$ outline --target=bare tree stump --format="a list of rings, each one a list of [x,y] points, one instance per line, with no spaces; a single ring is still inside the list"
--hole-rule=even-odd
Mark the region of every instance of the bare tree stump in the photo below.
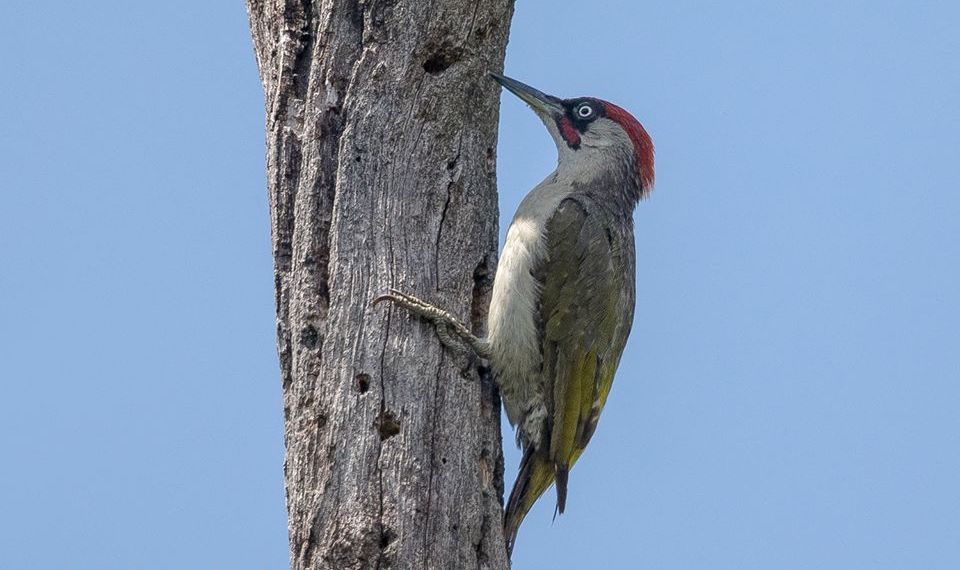
[[[498,396],[491,382],[467,356],[444,351],[431,327],[388,305],[371,306],[372,298],[393,286],[448,308],[482,332],[496,257],[497,233],[495,154],[499,88],[485,74],[502,69],[513,0],[481,2],[462,0],[248,0],[247,4],[266,105],[267,167],[275,270],[278,341],[284,399],[286,460],[285,475],[292,568],[297,569],[433,568],[509,568],[501,530],[503,478]]]

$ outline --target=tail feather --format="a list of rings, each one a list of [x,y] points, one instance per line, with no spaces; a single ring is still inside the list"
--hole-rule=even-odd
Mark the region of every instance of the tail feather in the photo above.
[[[558,465],[557,464],[555,472],[556,483],[557,501],[554,517],[555,518],[557,514],[563,514],[564,512],[567,495],[567,488],[569,469]]]
[[[554,481],[555,475],[552,463],[541,454],[536,453],[532,446],[525,450],[521,463],[519,473],[513,487],[507,504],[504,521],[504,534],[506,541],[508,555],[512,553],[513,548],[520,525],[532,506]],[[563,513],[563,504],[558,493],[558,510]],[[566,487],[564,484],[564,500]]]

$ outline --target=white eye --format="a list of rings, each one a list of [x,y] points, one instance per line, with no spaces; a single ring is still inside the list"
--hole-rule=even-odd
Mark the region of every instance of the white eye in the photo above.
[[[592,116],[594,112],[592,107],[586,104],[581,106],[577,109],[577,113],[580,118],[588,118]]]

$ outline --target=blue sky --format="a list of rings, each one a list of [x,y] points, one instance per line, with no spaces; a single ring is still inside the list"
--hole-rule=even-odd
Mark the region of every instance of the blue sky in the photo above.
[[[522,529],[515,555],[515,568],[950,569],[960,566],[960,216],[960,8],[949,2],[584,2],[525,0],[517,3],[506,73],[559,96],[595,95],[627,107],[644,123],[657,145],[657,191],[637,210],[638,300],[634,329],[610,400],[591,447],[571,475],[567,514],[552,523],[550,499],[537,506]],[[261,95],[241,1],[127,4],[9,1],[0,20],[0,193],[0,554],[5,568],[282,569],[287,563],[282,477],[282,418],[274,335]],[[508,220],[524,193],[554,167],[555,152],[537,118],[507,94],[502,107],[499,164],[502,219]],[[509,480],[518,456],[507,439]]]

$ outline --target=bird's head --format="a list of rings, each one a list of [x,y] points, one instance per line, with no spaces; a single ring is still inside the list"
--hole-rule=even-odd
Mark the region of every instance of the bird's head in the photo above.
[[[590,177],[600,170],[625,167],[631,179],[637,186],[637,198],[643,198],[652,190],[654,183],[654,147],[651,139],[642,125],[629,113],[617,105],[592,97],[562,99],[546,94],[526,84],[498,74],[490,74],[496,81],[529,105],[544,123],[557,145],[559,157],[558,171],[574,177]]]

